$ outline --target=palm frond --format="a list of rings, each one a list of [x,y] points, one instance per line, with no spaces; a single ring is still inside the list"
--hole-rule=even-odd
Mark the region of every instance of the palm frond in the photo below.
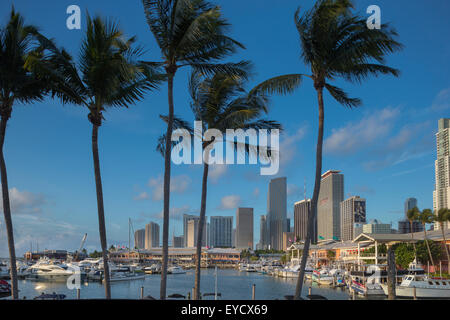
[[[346,107],[351,108],[360,106],[363,102],[358,98],[349,98],[346,92],[345,92],[340,88],[333,86],[329,84],[325,84],[325,86],[328,91],[335,100]]]

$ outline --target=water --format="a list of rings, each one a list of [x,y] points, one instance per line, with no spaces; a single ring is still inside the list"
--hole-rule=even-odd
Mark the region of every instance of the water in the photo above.
[[[252,285],[256,284],[256,300],[265,300],[284,299],[284,295],[294,295],[297,279],[284,279],[256,273],[239,272],[233,269],[219,269],[217,279],[218,292],[223,295],[218,299],[235,300],[250,300],[252,296]],[[144,286],[144,294],[159,298],[159,291],[161,275],[146,275],[146,279],[111,283],[112,298],[121,299],[140,299],[140,288]],[[45,282],[33,280],[19,280],[19,293],[21,298],[31,299],[43,292],[48,293],[66,294],[66,299],[76,299],[76,290],[69,290],[64,282]],[[175,293],[187,296],[187,292],[191,292],[194,285],[194,271],[190,270],[185,274],[167,275],[167,295]],[[103,299],[105,295],[102,283],[96,282],[87,282],[82,284],[80,294],[82,299]],[[312,287],[312,294],[318,294],[334,300],[349,300],[348,291],[340,288],[319,287],[314,283]],[[201,293],[213,293],[215,289],[215,269],[202,269],[201,286]],[[310,282],[305,282],[302,297],[307,295]],[[215,299],[213,297],[207,297],[207,299]]]

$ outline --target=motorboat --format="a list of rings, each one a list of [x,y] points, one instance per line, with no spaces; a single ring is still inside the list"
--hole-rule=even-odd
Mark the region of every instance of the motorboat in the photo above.
[[[145,267],[144,266],[143,271],[147,274],[153,274],[160,273],[161,271],[161,265],[157,264],[152,264],[151,266]]]
[[[145,273],[143,272],[135,272],[134,268],[130,266],[120,266],[110,272],[110,281],[113,282],[120,281],[141,280],[145,279]],[[105,281],[105,279],[102,280]]]
[[[70,268],[67,265],[46,259],[41,259],[35,264],[28,268],[29,272],[26,277],[29,278],[43,280],[59,280],[57,279],[65,280],[69,277],[75,274],[77,271],[76,269]],[[81,277],[85,275],[80,272]]]
[[[185,270],[178,266],[170,266],[167,270],[168,274],[185,274],[186,272]]]
[[[375,283],[377,282],[371,283],[367,283],[364,285],[361,283],[355,280],[353,280],[349,286],[349,290],[350,292],[354,292],[360,295],[365,296],[373,296],[384,295],[384,292],[382,287],[380,283]]]
[[[319,271],[318,270],[314,270],[312,274],[312,280],[316,282],[321,285],[332,285],[334,282],[334,277],[330,276],[327,270],[323,269]]]
[[[450,299],[450,279],[436,278],[431,278],[424,275],[411,274],[404,276],[402,281],[400,285],[396,286],[396,296],[401,297],[414,298],[414,296],[418,298],[441,299]],[[387,284],[381,284],[383,290],[385,295],[388,295],[388,288]]]
[[[0,279],[9,279],[10,276],[8,266],[4,263],[0,262]]]

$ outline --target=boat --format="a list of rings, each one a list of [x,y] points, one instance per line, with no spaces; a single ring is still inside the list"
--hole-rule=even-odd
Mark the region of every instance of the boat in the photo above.
[[[185,270],[178,266],[172,266],[170,267],[169,267],[167,271],[169,275],[170,274],[185,274],[186,272]]]
[[[51,294],[40,293],[42,294],[39,296],[34,297],[34,300],[62,300],[66,298],[66,295],[62,294],[57,294],[54,292]]]
[[[11,286],[8,282],[4,280],[0,280],[0,298],[6,297],[11,295]]]
[[[436,278],[431,278],[425,275],[410,274],[405,276],[404,276],[402,281],[400,285],[396,286],[396,296],[401,297],[410,298],[414,298],[414,295],[416,298],[429,299],[450,299],[450,279]],[[387,284],[381,284],[383,290],[385,295],[388,295],[388,288]]]
[[[256,265],[250,264],[240,264],[239,269],[239,271],[250,272],[257,272],[257,270]]]
[[[67,280],[67,278],[75,274],[76,271],[64,264],[60,264],[55,261],[53,261],[46,259],[42,259],[35,264],[28,268],[29,272],[27,278],[43,280]],[[79,273],[83,276],[85,274]]]
[[[113,282],[122,281],[141,280],[145,279],[145,273],[141,272],[135,272],[135,270],[130,266],[121,266],[111,270],[110,275],[110,281]],[[104,283],[105,279],[103,279]]]
[[[328,271],[323,269],[324,270],[318,271],[319,270],[314,270],[312,274],[312,280],[316,282],[321,285],[332,285],[334,282],[334,277],[330,276],[328,273]]]
[[[0,279],[9,279],[10,276],[8,266],[4,263],[0,262]]]
[[[156,274],[161,272],[161,265],[157,264],[152,264],[151,266],[145,267],[143,269],[144,273],[149,274]]]

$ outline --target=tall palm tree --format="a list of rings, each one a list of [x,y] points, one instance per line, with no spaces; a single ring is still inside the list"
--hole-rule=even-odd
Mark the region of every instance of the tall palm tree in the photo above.
[[[216,129],[224,135],[227,129],[264,129],[268,130],[281,129],[281,125],[274,121],[261,119],[261,116],[268,111],[267,106],[268,100],[266,96],[257,91],[252,91],[248,92],[244,89],[245,83],[242,78],[230,76],[223,74],[216,74],[211,77],[202,77],[200,73],[194,72],[191,77],[190,84],[190,93],[192,100],[192,107],[196,120],[201,121],[204,129]],[[196,259],[196,263],[194,299],[200,300],[200,284],[202,236],[206,212],[207,184],[209,166],[208,159],[209,153],[215,142],[212,140],[203,142],[203,149],[205,161],[203,165],[203,171],[201,201],[199,223],[199,230],[197,236]],[[247,152],[256,152],[258,146],[247,144],[243,146]],[[239,147],[234,141],[235,147]]]
[[[445,231],[444,226],[445,228],[445,223],[449,223],[450,221],[450,210],[445,208],[440,208],[435,216],[435,221],[439,224],[441,232],[442,232],[444,246],[446,251],[448,265],[448,269],[450,273],[450,255],[448,246],[446,242]]]
[[[104,119],[103,114],[106,108],[115,107],[127,107],[142,99],[147,90],[155,89],[163,78],[154,67],[142,63],[137,60],[142,55],[142,48],[134,46],[135,37],[126,38],[117,23],[105,20],[97,16],[93,20],[88,14],[87,19],[87,29],[80,49],[80,60],[78,66],[73,62],[71,56],[66,52],[55,47],[51,47],[51,54],[44,56],[44,62],[36,61],[31,57],[28,62],[29,66],[45,78],[54,80],[59,85],[52,90],[52,94],[60,98],[63,103],[72,103],[84,107],[89,111],[88,118],[92,125],[92,149],[98,212],[99,231],[104,268],[105,292],[106,300],[111,298],[106,229],[98,144],[98,133]]]
[[[3,149],[6,133],[7,124],[12,114],[13,108],[17,103],[27,104],[43,100],[48,90],[49,82],[40,80],[34,72],[30,72],[26,67],[27,57],[35,51],[44,49],[37,40],[38,36],[44,38],[38,31],[37,27],[30,25],[25,25],[23,17],[12,8],[9,16],[9,20],[5,26],[0,28],[0,115],[1,119],[0,124],[0,169],[1,177],[3,210],[7,234],[10,262],[10,268],[12,295],[12,299],[18,299],[18,288],[15,249],[8,184],[7,172]]]
[[[410,229],[411,237],[413,241],[414,255],[415,259],[417,259],[417,254],[416,247],[414,241],[414,233],[413,226],[414,222],[418,221],[418,220],[420,216],[420,210],[416,207],[413,208],[408,210],[406,214],[408,220],[410,224]]]
[[[423,209],[419,214],[417,220],[420,221],[423,227],[424,231],[424,238],[427,248],[430,260],[434,269],[435,269],[435,265],[431,252],[427,237],[427,234],[426,225],[434,222],[434,216],[431,209]]]
[[[294,21],[300,36],[301,47],[302,51],[301,56],[303,61],[311,70],[311,74],[291,74],[275,77],[261,84],[258,89],[265,92],[285,94],[294,91],[301,83],[304,77],[310,78],[317,93],[319,119],[316,155],[316,162],[315,181],[306,239],[296,288],[295,299],[299,299],[302,288],[305,268],[313,232],[313,222],[317,215],[317,207],[322,169],[322,152],[324,125],[324,99],[323,94],[324,88],[339,103],[346,107],[351,108],[361,106],[361,100],[356,98],[350,98],[344,90],[335,86],[329,82],[340,78],[352,82],[361,83],[370,76],[389,75],[399,76],[399,71],[385,64],[385,56],[402,48],[401,44],[394,39],[398,35],[388,24],[383,24],[380,29],[368,30],[366,23],[366,19],[352,13],[353,3],[349,0],[318,0],[311,9],[300,16],[300,8],[295,12]]]
[[[275,129],[282,130],[281,126],[278,122],[261,118],[263,114],[268,113],[268,98],[260,92],[245,90],[245,79],[220,73],[205,77],[201,72],[191,72],[189,88],[192,101],[191,107],[196,121],[201,121],[203,130],[214,129],[224,135],[227,129],[235,130],[240,129],[264,129],[270,132]],[[206,217],[207,185],[209,166],[209,154],[215,143],[219,143],[223,141],[210,140],[204,141],[204,137],[200,137],[203,141],[202,146],[204,162],[203,169],[201,201],[198,232],[196,242],[196,265],[194,294],[193,299],[200,300],[201,258],[201,253],[203,234],[203,227]],[[229,141],[224,142],[232,143],[238,151],[240,147],[247,153],[258,153],[265,157],[276,151],[269,148],[263,148],[258,145]],[[175,116],[174,121],[174,129],[184,128],[193,135],[198,134],[184,121]],[[158,149],[163,155],[165,135],[159,139]],[[167,122],[167,117],[162,118]]]
[[[174,116],[173,83],[177,70],[183,67],[191,67],[207,73],[220,71],[227,74],[245,76],[240,70],[249,64],[245,62],[235,63],[217,63],[223,58],[235,52],[237,48],[244,48],[244,46],[225,34],[229,25],[221,16],[220,8],[204,0],[142,0],[147,22],[161,51],[163,61],[158,63],[149,61],[149,65],[163,65],[167,74],[168,96],[168,113],[164,160],[163,209],[163,241],[160,298],[165,300],[166,292],[168,252],[170,194],[170,175],[171,133],[173,128]]]

